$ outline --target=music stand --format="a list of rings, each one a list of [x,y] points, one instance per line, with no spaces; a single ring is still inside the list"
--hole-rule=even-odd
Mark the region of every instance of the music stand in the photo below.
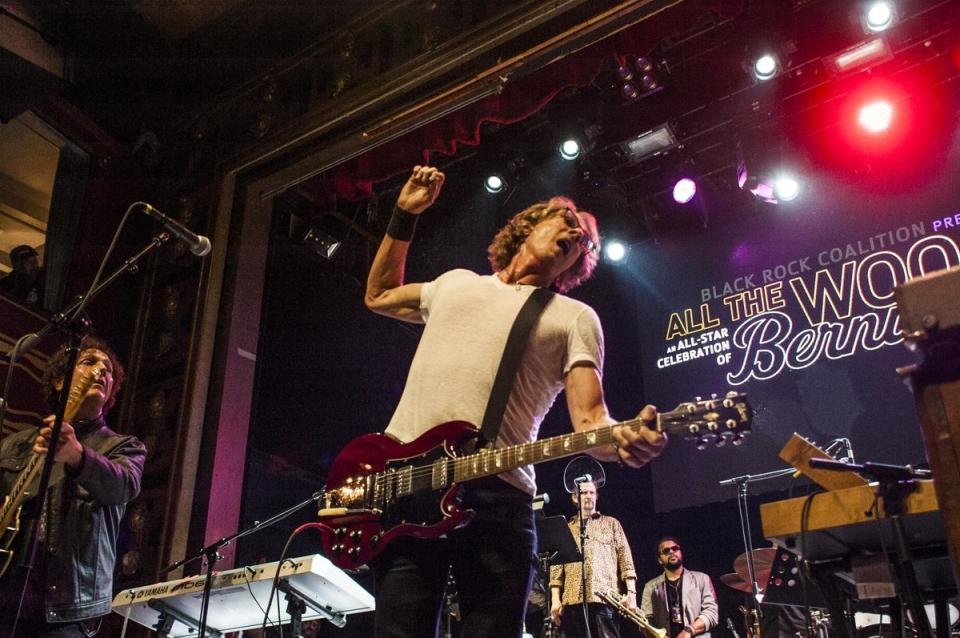
[[[577,562],[582,560],[581,552],[577,546],[575,540],[568,527],[566,519],[561,515],[539,518],[535,520],[538,539],[538,559],[543,569],[555,565]]]

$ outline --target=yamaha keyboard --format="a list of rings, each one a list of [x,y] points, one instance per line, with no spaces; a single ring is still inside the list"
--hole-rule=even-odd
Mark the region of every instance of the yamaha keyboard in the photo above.
[[[274,597],[267,625],[285,624],[291,621],[283,596],[286,591],[307,603],[301,620],[325,619],[339,626],[345,624],[347,615],[372,611],[375,607],[373,596],[346,574],[320,554],[285,560],[280,571],[280,595]],[[113,600],[113,611],[170,638],[197,636],[205,576],[199,575],[121,591]],[[220,636],[227,633],[257,628],[262,625],[278,563],[274,562],[221,572],[214,575],[207,622],[208,636]]]

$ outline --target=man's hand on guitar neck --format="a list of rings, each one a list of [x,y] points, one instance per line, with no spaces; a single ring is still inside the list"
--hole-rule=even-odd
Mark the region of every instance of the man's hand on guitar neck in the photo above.
[[[643,427],[636,431],[628,427],[619,426],[614,428],[612,433],[615,441],[613,451],[615,456],[614,460],[631,467],[637,468],[645,465],[659,455],[667,444],[667,437],[665,433],[659,432],[655,429],[657,418],[657,409],[651,405],[647,405],[640,412],[637,417],[645,422],[649,427]]]
[[[76,437],[75,430],[69,422],[63,421],[54,458],[55,462],[63,462],[72,469],[78,469],[83,458],[83,447]],[[44,419],[45,426],[40,429],[34,443],[33,452],[39,455],[45,455],[49,449],[49,441],[55,417],[51,415]]]
[[[653,405],[646,405],[637,416],[648,426],[636,427],[636,432],[629,427],[617,426],[612,429],[613,445],[606,445],[587,451],[590,455],[602,461],[614,461],[635,468],[642,467],[661,453],[667,442],[667,434],[656,431],[657,411]],[[603,390],[599,372],[593,365],[582,364],[573,366],[564,379],[567,404],[574,430],[580,432],[612,425],[617,422],[609,413],[603,395]]]

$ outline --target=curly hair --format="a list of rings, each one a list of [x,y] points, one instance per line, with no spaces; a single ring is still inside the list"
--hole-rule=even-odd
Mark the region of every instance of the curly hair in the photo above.
[[[112,364],[113,387],[102,408],[102,415],[105,416],[115,404],[117,395],[122,385],[125,375],[125,370],[116,353],[106,341],[97,337],[88,336],[83,339],[80,354],[89,350],[98,350],[106,354]],[[56,387],[66,377],[67,355],[67,349],[61,349],[51,360],[44,372],[42,380],[42,387],[44,394],[51,409],[55,409],[59,392]]]
[[[593,273],[599,260],[600,235],[596,219],[590,212],[578,211],[573,201],[565,197],[558,196],[544,201],[537,202],[514,216],[495,236],[488,248],[488,258],[494,272],[498,272],[508,265],[537,224],[551,217],[564,215],[568,209],[577,213],[587,235],[593,240],[594,246],[593,250],[585,251],[575,263],[555,279],[552,285],[561,293],[569,291],[587,280]]]

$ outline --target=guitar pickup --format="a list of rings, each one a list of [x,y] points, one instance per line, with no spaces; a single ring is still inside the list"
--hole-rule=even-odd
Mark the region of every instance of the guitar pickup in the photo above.
[[[449,459],[445,457],[438,459],[432,463],[431,470],[431,486],[434,491],[445,487],[449,485]]]

